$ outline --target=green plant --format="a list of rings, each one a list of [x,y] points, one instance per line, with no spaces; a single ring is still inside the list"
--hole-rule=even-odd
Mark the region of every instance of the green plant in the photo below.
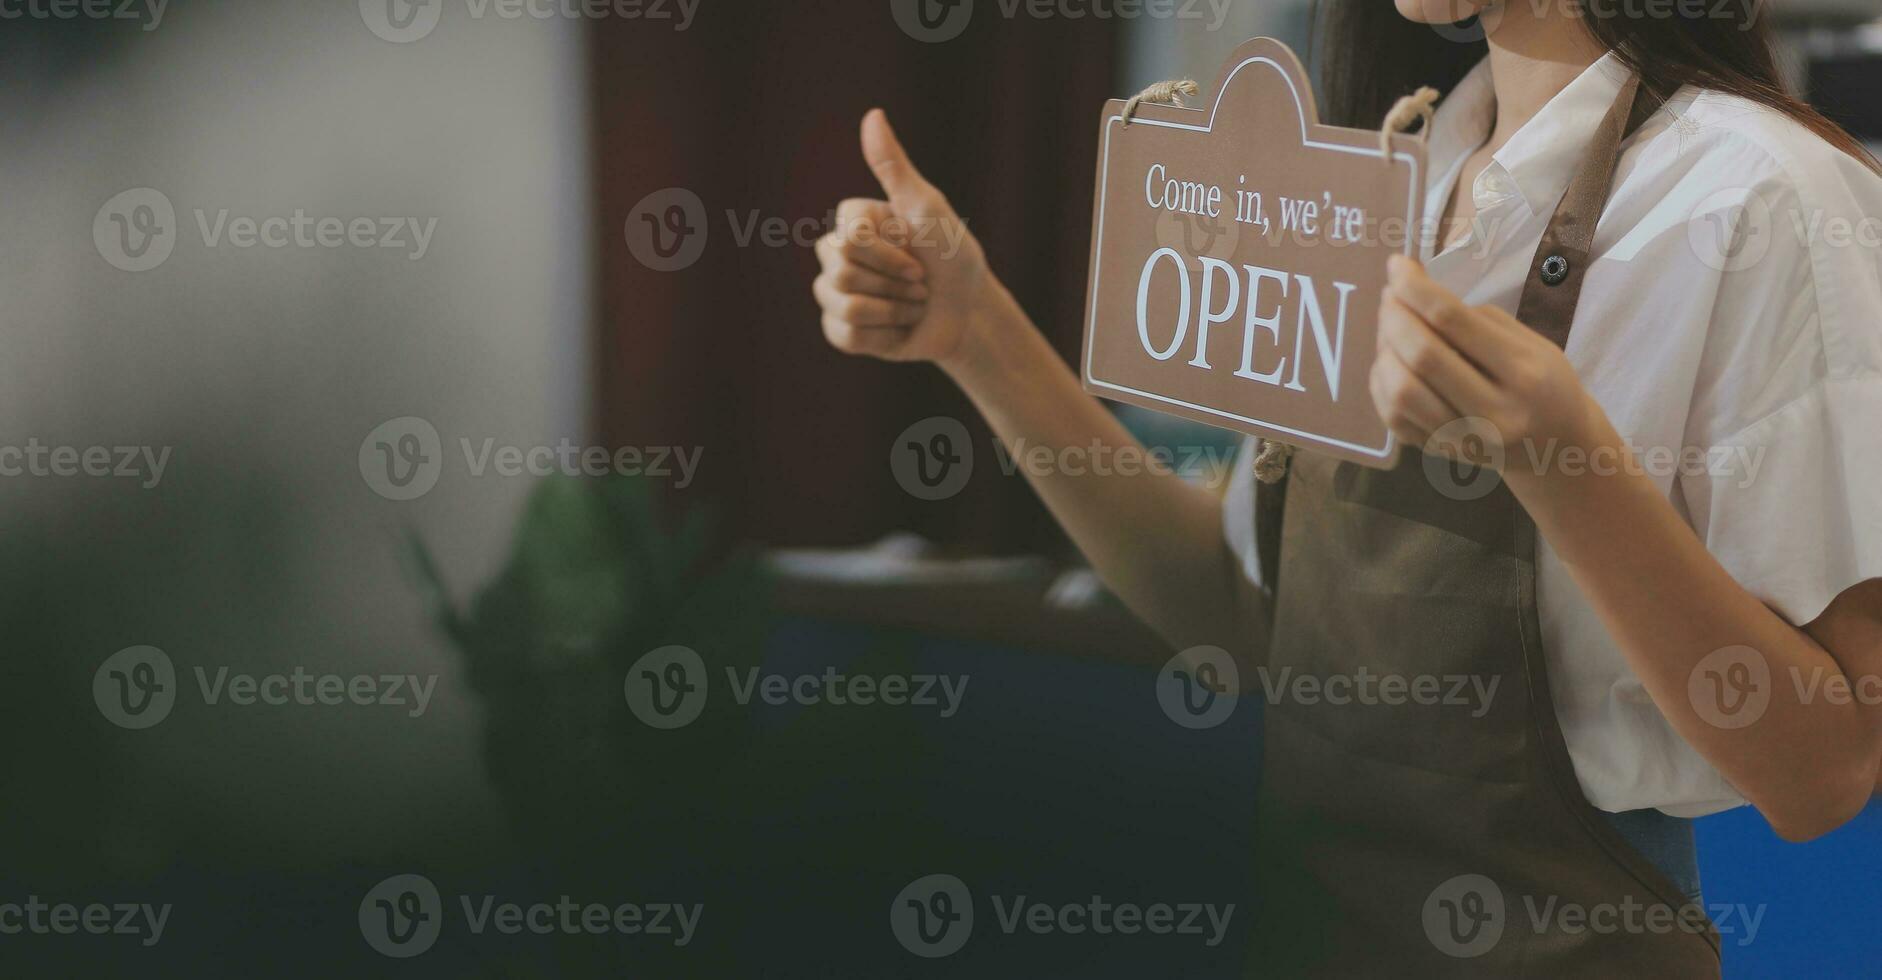
[[[622,687],[629,665],[649,650],[678,643],[698,651],[713,676],[757,666],[769,621],[767,577],[753,554],[717,548],[707,518],[695,509],[667,529],[647,482],[618,476],[600,480],[551,478],[535,488],[518,523],[506,564],[463,611],[454,606],[428,549],[413,537],[417,568],[437,618],[468,663],[470,679],[487,712],[484,751],[490,776],[531,850],[558,852],[578,865],[594,862],[598,842],[618,839],[626,827],[681,819],[718,798],[727,766],[746,752],[751,735],[746,710],[728,697],[709,698],[702,716],[683,728],[664,732],[643,727],[628,710]]]

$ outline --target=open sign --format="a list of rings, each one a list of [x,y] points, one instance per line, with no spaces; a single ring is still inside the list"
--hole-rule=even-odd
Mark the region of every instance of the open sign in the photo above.
[[[1377,315],[1386,280],[1385,259],[1393,252],[1413,253],[1418,236],[1425,159],[1421,141],[1394,135],[1389,156],[1381,151],[1378,132],[1321,126],[1301,63],[1283,43],[1261,37],[1240,46],[1198,108],[1143,104],[1127,124],[1122,100],[1107,103],[1101,122],[1083,372],[1085,387],[1100,396],[1298,445],[1378,468],[1395,464],[1398,447],[1373,406],[1366,381],[1376,354]]]

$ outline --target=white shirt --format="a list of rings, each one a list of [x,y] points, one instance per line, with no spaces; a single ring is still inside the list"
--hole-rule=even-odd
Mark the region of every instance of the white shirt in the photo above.
[[[1795,625],[1809,623],[1849,586],[1882,575],[1882,177],[1781,114],[1739,98],[1687,89],[1628,140],[1598,233],[1566,353],[1582,381],[1629,443],[1660,457],[1652,474],[1718,561],[1744,586]],[[1592,804],[1609,811],[1654,807],[1676,816],[1698,816],[1742,804],[1744,799],[1669,726],[1546,540],[1538,553],[1538,609],[1556,708],[1579,781]],[[1499,150],[1472,189],[1479,216],[1470,238],[1427,261],[1429,272],[1469,304],[1492,304],[1514,312],[1542,235],[1592,134],[1617,97],[1626,71],[1611,54],[1587,70]],[[1431,133],[1427,225],[1440,218],[1466,159],[1487,141],[1496,110],[1487,62],[1443,102]],[[1252,516],[1252,451],[1245,446],[1227,494],[1224,529],[1248,576],[1259,580]]]

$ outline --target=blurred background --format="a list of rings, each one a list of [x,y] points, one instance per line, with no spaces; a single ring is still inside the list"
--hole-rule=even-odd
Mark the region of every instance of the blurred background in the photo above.
[[[1105,597],[938,372],[840,357],[823,344],[808,286],[831,207],[877,191],[855,146],[861,114],[883,105],[930,178],[949,193],[1022,303],[1069,357],[1079,344],[1098,104],[1167,77],[1208,77],[1237,42],[1267,33],[1310,51],[1306,0],[1221,0],[1180,16],[1001,16],[995,3],[935,27],[893,0],[648,0],[641,2],[141,0],[123,5],[17,4],[0,32],[0,302],[8,349],[0,364],[0,490],[0,740],[0,902],[168,907],[162,936],[0,934],[0,976],[1238,976],[1260,712],[1252,703],[1207,731],[1174,725],[1151,694],[1167,650]],[[1705,820],[1700,836],[1708,901],[1766,908],[1754,942],[1726,942],[1728,976],[1882,975],[1882,818],[1874,807],[1855,824],[1808,846],[1782,845],[1748,809]],[[1029,894],[1041,901],[1237,905],[1223,936],[982,937],[946,960],[909,956],[885,917],[903,886],[936,872],[959,877],[976,896]],[[1882,144],[1882,12],[1873,0],[1777,2],[1797,86],[1861,135]],[[928,686],[939,704],[842,704],[794,695],[736,703],[715,687],[699,718],[666,732],[647,724],[622,687],[672,645],[694,650],[712,676],[827,674]],[[702,907],[695,938],[477,932],[465,910],[485,899],[522,905],[576,901]],[[940,494],[895,467],[896,447],[957,424],[976,468]],[[1147,441],[1182,449],[1187,475],[1218,487],[1234,442],[1222,433],[1132,415]],[[379,914],[413,896],[422,950],[413,956]]]

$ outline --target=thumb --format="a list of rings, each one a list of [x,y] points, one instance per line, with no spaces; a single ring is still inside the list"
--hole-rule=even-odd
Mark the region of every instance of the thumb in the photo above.
[[[873,109],[862,119],[861,142],[863,155],[895,210],[905,217],[929,216],[947,213],[947,207],[942,196],[917,170],[890,125],[885,112],[880,109]]]

